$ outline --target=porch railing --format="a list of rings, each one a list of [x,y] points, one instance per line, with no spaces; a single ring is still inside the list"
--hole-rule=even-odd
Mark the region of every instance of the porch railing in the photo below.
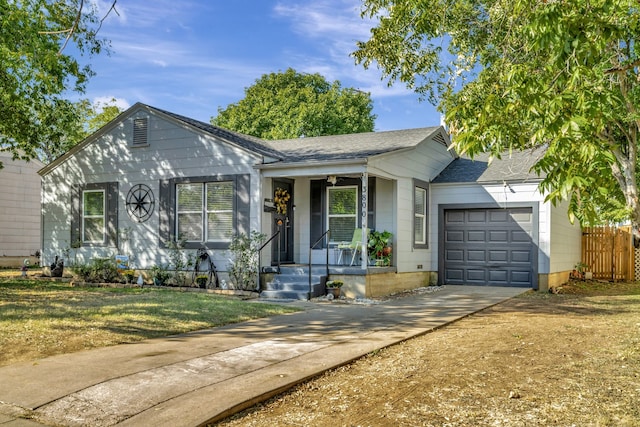
[[[280,227],[271,237],[258,248],[258,266],[257,283],[257,287],[258,293],[260,290],[260,281],[261,259],[261,251],[273,240],[280,235],[281,229],[280,231]],[[280,238],[277,241],[277,272],[280,273]]]
[[[330,229],[329,229],[323,233],[310,247],[309,253],[308,272],[309,291],[308,296],[308,300],[312,299],[311,298],[312,292],[312,251],[325,237],[330,238]],[[326,259],[325,263],[326,273],[326,277],[330,276],[329,275],[329,246],[327,241]]]

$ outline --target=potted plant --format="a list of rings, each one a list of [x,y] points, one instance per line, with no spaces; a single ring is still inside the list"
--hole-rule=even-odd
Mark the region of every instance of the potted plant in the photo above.
[[[204,289],[206,288],[207,283],[209,279],[208,275],[200,274],[202,275],[198,275],[195,279],[195,281],[199,288]]]
[[[159,286],[163,286],[167,282],[170,277],[170,274],[166,265],[154,265],[151,269],[150,273],[153,280],[154,285]]]
[[[341,297],[340,296],[341,292],[341,288],[344,284],[345,283],[341,280],[330,280],[326,282],[327,294],[327,295],[331,294],[335,298]]]
[[[376,266],[387,266],[391,265],[391,240],[394,235],[390,232],[385,230],[381,232],[377,231],[371,231],[369,234],[368,241],[369,255]]]
[[[128,270],[124,270],[122,273],[125,278],[127,284],[131,284],[135,278],[135,271],[130,269],[126,269]]]

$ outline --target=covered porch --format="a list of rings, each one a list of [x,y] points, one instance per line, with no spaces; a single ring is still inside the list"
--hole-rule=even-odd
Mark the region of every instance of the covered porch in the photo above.
[[[396,260],[397,230],[398,182],[391,177],[372,173],[364,166],[335,165],[331,168],[323,165],[314,170],[302,168],[285,171],[267,168],[263,169],[263,193],[262,233],[272,240],[260,251],[261,289],[274,297],[297,298],[323,296],[326,280],[343,280],[342,295],[349,298],[373,298],[423,286],[437,280],[429,276],[425,279],[425,272],[399,275]],[[389,251],[376,253],[370,246],[384,232],[388,239]]]

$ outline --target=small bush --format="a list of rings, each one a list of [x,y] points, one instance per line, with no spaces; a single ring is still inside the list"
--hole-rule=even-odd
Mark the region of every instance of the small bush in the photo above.
[[[117,282],[120,276],[115,261],[110,258],[94,258],[87,264],[76,264],[69,268],[83,280],[83,281],[91,283],[110,283]]]
[[[265,240],[267,235],[254,231],[249,235],[241,234],[234,237],[230,245],[229,249],[233,256],[233,261],[229,267],[229,273],[238,289],[247,290],[254,290],[257,288],[258,262],[258,249]]]

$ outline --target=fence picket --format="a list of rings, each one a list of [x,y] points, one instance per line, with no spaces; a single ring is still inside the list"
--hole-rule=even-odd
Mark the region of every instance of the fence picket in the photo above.
[[[633,241],[630,227],[617,227],[601,226],[599,227],[584,227],[582,234],[582,262],[588,266],[588,270],[592,272],[594,279],[613,281],[626,280],[634,280],[634,258]]]

